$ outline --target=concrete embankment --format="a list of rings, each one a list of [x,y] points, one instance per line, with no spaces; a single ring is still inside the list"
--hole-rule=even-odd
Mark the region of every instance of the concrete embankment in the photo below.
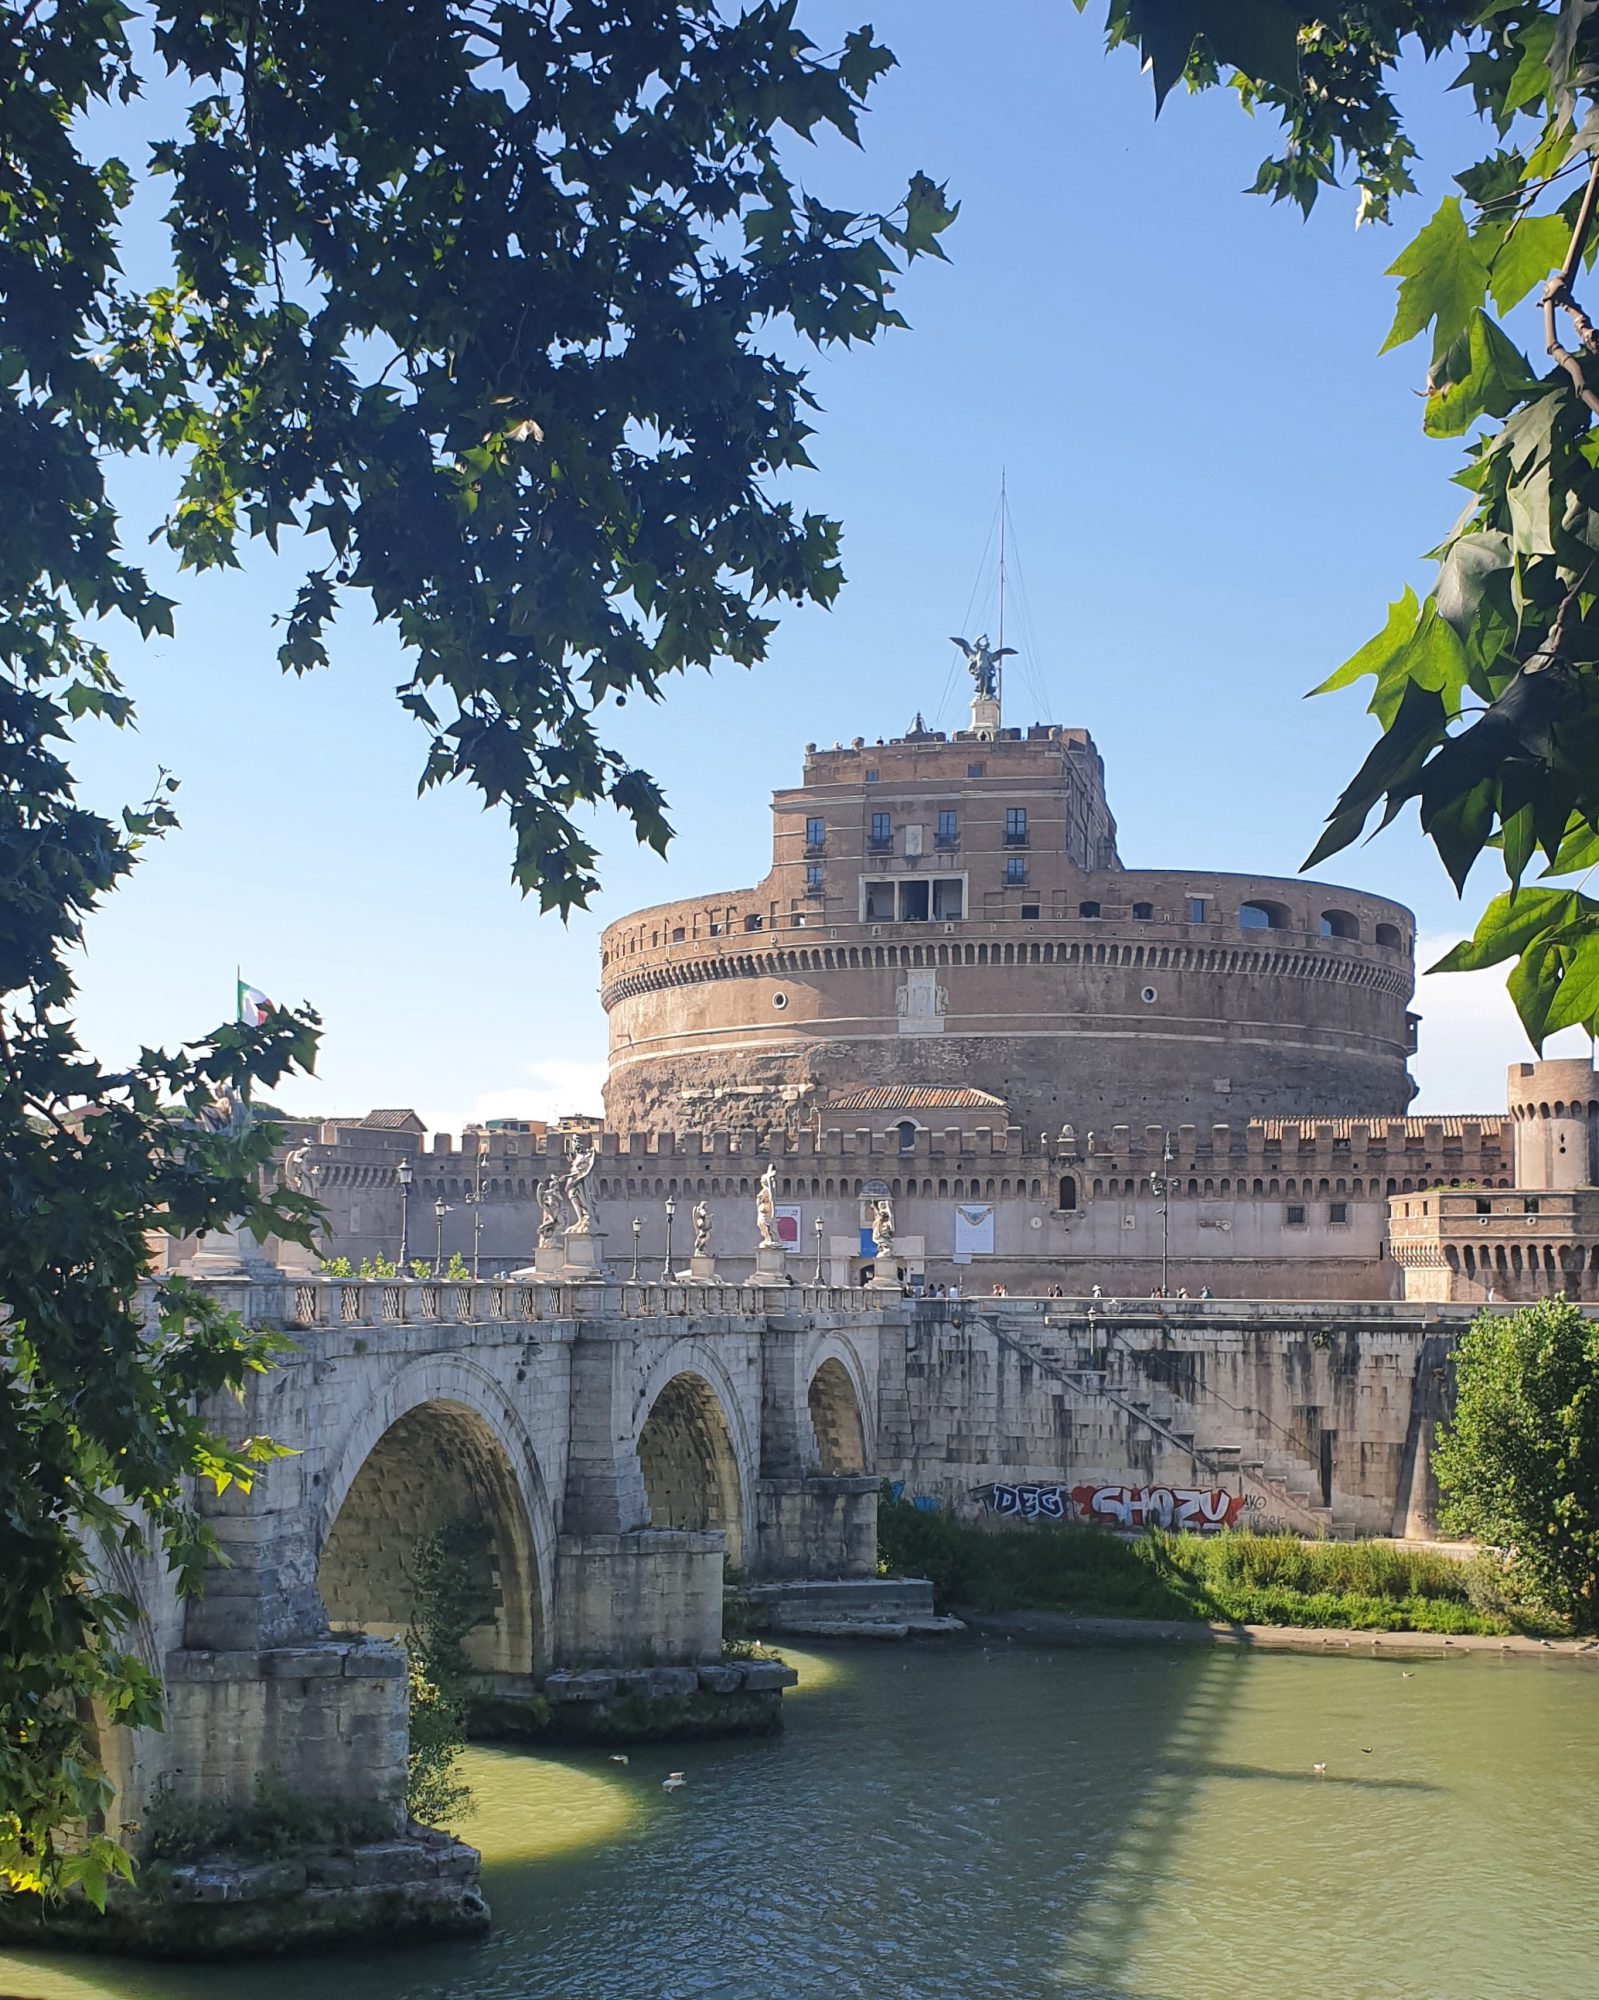
[[[975,1633],[1032,1643],[1088,1645],[1129,1643],[1219,1645],[1270,1651],[1439,1658],[1472,1653],[1599,1662],[1599,1640],[1544,1640],[1517,1635],[1445,1634],[1407,1631],[1360,1631],[1341,1628],[1295,1627],[1175,1620],[1089,1617],[1039,1610],[981,1612],[957,1606],[958,1614]]]

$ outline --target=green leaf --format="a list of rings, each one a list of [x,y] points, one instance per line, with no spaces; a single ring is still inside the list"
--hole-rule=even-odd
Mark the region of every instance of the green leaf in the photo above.
[[[1570,236],[1570,226],[1559,213],[1517,219],[1494,254],[1488,284],[1496,311],[1502,315],[1519,303],[1532,289],[1563,264]]]
[[[1563,837],[1556,853],[1542,873],[1544,879],[1585,871],[1599,864],[1599,833],[1585,822],[1580,822]]]
[[[1566,1027],[1582,1025],[1592,1030],[1599,1021],[1599,934],[1590,934],[1561,944],[1562,968],[1558,990],[1544,1017],[1543,1028],[1544,1034],[1552,1034]]]
[[[1523,952],[1531,940],[1568,919],[1576,906],[1572,891],[1523,887],[1495,897],[1481,917],[1471,940],[1458,944],[1428,969],[1429,973],[1480,970]]]
[[[1402,278],[1394,323],[1381,351],[1386,352],[1434,326],[1434,358],[1441,358],[1464,330],[1486,293],[1487,274],[1480,249],[1468,233],[1457,197],[1448,197],[1432,218],[1389,269],[1388,275]]]
[[[1526,359],[1485,311],[1474,311],[1466,332],[1450,349],[1434,379],[1435,388],[1427,400],[1423,427],[1433,437],[1461,436],[1481,415],[1503,418],[1539,386]]]
[[[1328,678],[1309,692],[1313,696],[1342,690],[1366,676],[1381,677],[1395,659],[1401,656],[1414,637],[1422,611],[1413,589],[1407,585],[1400,599],[1391,604],[1384,628],[1365,644]]]

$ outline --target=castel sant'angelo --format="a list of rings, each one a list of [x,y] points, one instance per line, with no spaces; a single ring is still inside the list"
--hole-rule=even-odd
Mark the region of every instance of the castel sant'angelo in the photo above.
[[[830,1108],[902,1108],[912,1129],[953,1090],[964,1108],[986,1103],[1028,1134],[1136,1129],[1301,1115],[1400,1115],[1409,1104],[1413,925],[1407,909],[1367,894],[1300,880],[1122,867],[1099,753],[1084,729],[1002,726],[998,696],[978,693],[968,728],[949,735],[919,727],[893,740],[807,748],[801,784],[775,794],[772,867],[759,884],[653,906],[609,926],[601,944],[601,999],[610,1024],[606,1122],[618,1130],[733,1124],[825,1126]]]
[[[592,1145],[585,1181],[613,1275],[676,1273],[703,1230],[718,1277],[741,1280],[755,1269],[752,1201],[764,1173],[795,1276],[848,1285],[874,1274],[877,1203],[892,1203],[894,1273],[909,1284],[1136,1295],[1161,1287],[1257,1298],[1512,1297],[1555,1288],[1599,1292],[1599,1087],[1587,1062],[1513,1066],[1508,1114],[1410,1116],[1414,931],[1410,911],[1384,898],[1311,880],[1122,867],[1101,757],[1084,729],[1004,723],[993,651],[983,639],[966,648],[975,686],[967,728],[806,749],[801,783],[774,795],[772,865],[759,884],[685,897],[628,915],[602,934],[599,993],[610,1031],[603,1120],[492,1121],[452,1139],[398,1110],[294,1127],[332,1224],[329,1248],[356,1260],[420,1246],[405,1217],[487,1274],[527,1265],[539,1228],[538,1194]]]

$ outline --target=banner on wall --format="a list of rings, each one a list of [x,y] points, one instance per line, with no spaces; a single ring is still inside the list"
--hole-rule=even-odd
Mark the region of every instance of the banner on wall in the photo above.
[[[775,1206],[774,1213],[778,1240],[787,1249],[796,1250],[800,1247],[802,1208],[798,1206]]]
[[[962,1262],[975,1255],[992,1255],[994,1251],[994,1207],[990,1205],[957,1205],[955,1209],[953,1246],[955,1259]]]

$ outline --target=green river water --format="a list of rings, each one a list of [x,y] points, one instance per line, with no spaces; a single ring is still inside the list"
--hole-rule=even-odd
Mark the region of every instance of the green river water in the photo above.
[[[469,1757],[480,1809],[463,1831],[482,1849],[496,1929],[486,1944],[208,1968],[0,1954],[0,1994],[32,2000],[856,2000],[1443,2000],[1594,2000],[1599,1993],[1599,1909],[1591,1847],[1599,1790],[1599,1669],[1582,1664],[1462,1656],[1442,1662],[1331,1658],[1147,1647],[1067,1650],[975,1643],[790,1655],[805,1675],[778,1740],[638,1748],[624,1767],[597,1750],[553,1758],[482,1748]],[[660,1780],[677,1767],[690,1782],[669,1794]]]

